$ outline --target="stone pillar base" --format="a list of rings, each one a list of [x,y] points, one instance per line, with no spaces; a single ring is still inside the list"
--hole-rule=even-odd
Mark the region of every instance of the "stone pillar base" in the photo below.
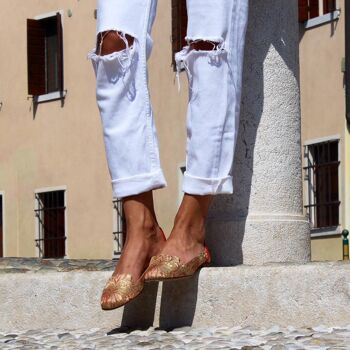
[[[218,221],[209,221],[208,228],[207,243],[211,251],[214,265],[219,266],[229,266],[241,264],[254,265],[258,265],[271,262],[297,262],[301,263],[310,261],[310,243],[309,234],[310,230],[309,223],[304,216],[278,215],[248,215],[247,220],[226,222]]]

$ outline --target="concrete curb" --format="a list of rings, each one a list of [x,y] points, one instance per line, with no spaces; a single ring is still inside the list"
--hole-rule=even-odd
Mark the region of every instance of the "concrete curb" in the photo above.
[[[325,325],[350,325],[350,263],[342,262],[313,262],[305,264],[279,263],[257,266],[249,266],[243,265],[231,267],[203,268],[200,273],[189,279],[162,283],[148,283],[140,296],[123,308],[111,311],[101,311],[99,304],[99,297],[106,280],[110,275],[111,271],[92,271],[4,273],[0,274],[0,302],[1,306],[0,329],[4,331],[27,329],[58,328],[76,329],[100,327],[117,328],[122,326],[137,327],[159,326],[165,329],[183,326],[211,326],[215,325],[230,326],[236,325],[266,327],[274,325],[286,326],[291,325],[295,327]]]

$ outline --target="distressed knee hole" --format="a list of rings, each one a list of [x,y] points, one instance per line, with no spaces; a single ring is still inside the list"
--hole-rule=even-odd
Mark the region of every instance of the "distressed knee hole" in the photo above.
[[[102,56],[110,54],[114,52],[119,52],[124,50],[130,47],[134,44],[134,37],[128,34],[115,30],[109,30],[102,32],[98,33],[97,38],[96,49],[96,53]]]
[[[201,51],[205,51],[218,50],[221,43],[219,42],[203,40],[198,40],[194,41],[189,41],[189,46],[191,50]]]
[[[209,39],[186,38],[187,44],[181,51],[175,54],[176,69],[176,73],[178,84],[178,88],[180,91],[180,82],[179,75],[181,70],[184,69],[186,70],[190,83],[190,90],[191,88],[192,74],[191,70],[190,65],[197,57],[201,57],[205,56],[207,58],[208,64],[215,66],[220,66],[225,58],[223,58],[227,55],[227,51],[225,47],[225,42],[223,38],[207,38]]]

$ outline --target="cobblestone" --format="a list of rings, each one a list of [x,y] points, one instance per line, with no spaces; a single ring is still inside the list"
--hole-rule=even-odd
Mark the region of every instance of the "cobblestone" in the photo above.
[[[154,350],[159,349],[163,350],[200,349],[212,350],[223,349],[258,350],[296,350],[300,349],[313,350],[317,349],[324,350],[338,350],[343,349],[350,350],[350,326],[338,327],[326,327],[321,325],[313,328],[306,328],[282,327],[274,326],[268,329],[248,327],[221,327],[195,328],[185,327],[167,331],[151,328],[144,330],[133,330],[125,328],[110,330],[97,328],[85,330],[50,329],[22,331],[7,333],[0,332],[0,349],[48,349],[52,350],[69,349],[81,349],[90,350],[103,349]]]
[[[32,258],[27,258],[8,257],[4,258],[0,258],[0,273],[15,273],[38,272],[51,272],[55,271],[59,272],[78,271],[109,271],[113,270],[117,261],[109,259],[54,259]]]

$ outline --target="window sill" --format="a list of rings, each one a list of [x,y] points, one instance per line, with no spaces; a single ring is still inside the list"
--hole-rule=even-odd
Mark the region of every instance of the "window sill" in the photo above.
[[[43,95],[33,96],[33,99],[34,103],[39,103],[51,101],[60,99],[64,99],[67,93],[67,90],[63,90],[65,91],[59,91],[50,93]]]
[[[311,229],[311,238],[325,237],[334,236],[341,236],[340,226],[333,226],[331,227],[323,228],[319,228]]]
[[[304,24],[305,29],[309,29],[317,26],[331,22],[339,19],[341,11],[339,9],[336,10],[330,13],[323,15],[307,20]]]

